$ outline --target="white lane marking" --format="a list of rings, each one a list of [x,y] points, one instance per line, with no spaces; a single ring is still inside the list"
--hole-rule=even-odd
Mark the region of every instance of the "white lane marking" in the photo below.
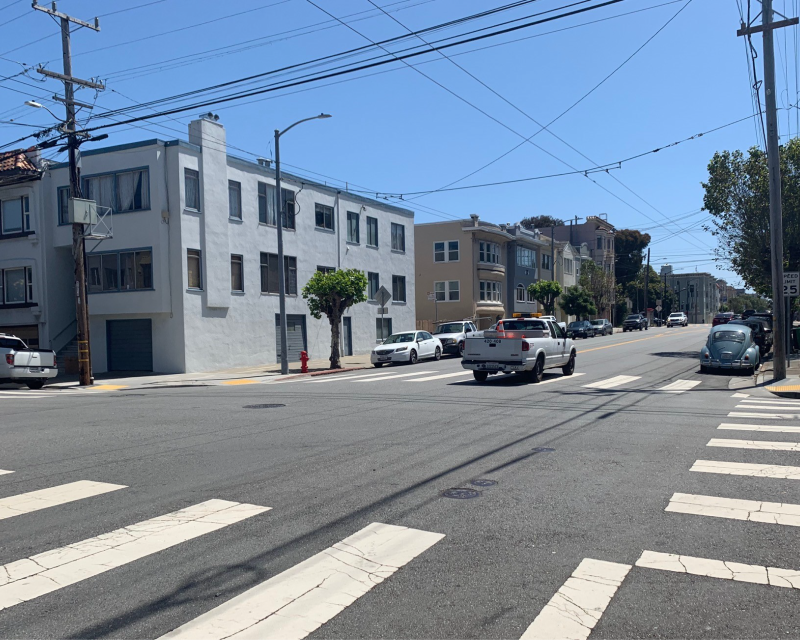
[[[24,399],[47,398],[56,397],[52,394],[47,395],[43,394],[27,393],[18,393],[0,392],[0,399],[6,398],[11,399]]]
[[[690,470],[697,472],[770,478],[793,479],[800,479],[800,467],[794,466],[775,465],[729,462],[725,461],[697,460]]]
[[[0,475],[2,475],[14,473],[14,471],[0,469]]]
[[[762,450],[771,450],[800,452],[800,442],[762,441],[712,438],[706,446],[715,447],[736,448]]]
[[[732,394],[732,396],[730,397],[737,398],[746,398],[750,397],[750,394],[742,393],[737,393],[739,392]]]
[[[583,386],[584,388],[607,389],[614,388],[642,378],[639,376],[634,376],[620,375],[614,377],[588,384]]]
[[[126,488],[126,486],[92,481],[78,481],[45,489],[34,491],[0,499],[0,520],[75,501],[113,491]]]
[[[680,393],[684,393],[684,392],[692,389],[701,383],[701,381],[693,380],[677,380],[663,387],[656,389],[657,392]]]
[[[424,382],[455,377],[470,376],[472,375],[472,371],[464,371],[460,372],[431,376],[410,380],[406,380],[403,382]]]
[[[700,495],[675,493],[664,511],[706,516],[790,526],[800,526],[800,505],[795,504],[764,502],[716,497]]]
[[[773,419],[777,419],[800,418],[800,415],[794,414],[782,414],[745,412],[730,412],[727,417],[752,418]]]
[[[385,376],[381,378],[375,378],[354,380],[353,382],[358,382],[362,383],[367,382],[382,382],[386,380],[401,378],[406,377],[424,375],[428,373],[438,373],[435,371],[416,371],[418,372],[413,372],[397,374],[393,374]]]
[[[776,397],[774,398],[751,398],[739,400],[740,404],[774,404],[794,406],[800,406],[800,400],[783,399]]]
[[[306,383],[318,383],[335,382],[336,380],[349,379],[362,379],[383,377],[385,376],[392,375],[392,372],[384,371],[386,372],[355,375],[344,378],[334,374],[324,379],[307,381]]]
[[[359,598],[444,537],[440,534],[373,522],[355,534],[213,609],[167,634],[163,638],[183,638],[217,640],[224,638],[302,639],[344,610]]]
[[[585,640],[600,619],[611,600],[631,568],[631,565],[615,563],[586,558],[579,565],[569,579],[565,582],[522,635],[520,640],[532,640],[560,638],[572,640]]]
[[[270,508],[221,500],[210,500],[199,504],[85,540],[10,563],[0,567],[0,610],[25,602],[200,536],[217,530],[268,510]]]
[[[800,410],[800,406],[795,406],[797,405],[790,406],[779,404],[760,404],[752,403],[750,404],[740,404],[735,407],[735,409],[740,409],[760,411],[764,410],[795,411]]]
[[[560,381],[565,381],[569,379],[586,375],[585,373],[574,373],[570,376],[565,376],[563,375],[559,376],[555,376],[549,379],[543,380],[542,382],[538,383],[539,385],[548,384]]]
[[[765,425],[744,424],[736,423],[723,423],[719,425],[718,429],[731,430],[753,431],[774,432],[800,433],[800,426]]]
[[[681,555],[656,552],[645,550],[635,564],[641,567],[708,577],[788,588],[800,589],[800,571],[710,559]]]

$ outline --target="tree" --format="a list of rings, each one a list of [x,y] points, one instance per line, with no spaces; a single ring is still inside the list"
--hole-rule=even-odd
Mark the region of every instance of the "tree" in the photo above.
[[[324,313],[328,318],[331,328],[331,343],[330,368],[335,369],[341,368],[340,357],[340,329],[342,317],[345,311],[354,304],[361,303],[367,300],[366,290],[368,282],[366,276],[362,271],[355,269],[345,269],[329,273],[315,272],[302,291],[302,297],[306,300],[311,314],[315,318],[320,320]]]
[[[614,276],[608,272],[591,260],[582,261],[580,272],[579,284],[588,294],[594,303],[598,314],[604,316],[611,306],[615,298]]]
[[[712,220],[708,228],[717,238],[718,246],[715,252],[718,260],[729,264],[732,271],[739,275],[747,286],[763,296],[772,296],[769,224],[769,188],[766,152],[752,146],[745,155],[741,150],[716,152],[708,165],[709,181],[701,184],[705,190],[703,209],[711,214]],[[783,221],[784,266],[795,271],[800,261],[800,139],[794,138],[780,148],[780,159]]]
[[[615,272],[617,284],[621,284],[625,288],[640,272],[642,267],[644,250],[650,242],[651,238],[649,234],[631,229],[621,229],[616,232],[614,240],[615,248]]]
[[[553,315],[556,299],[562,294],[562,288],[556,281],[541,280],[528,286],[528,291],[533,298],[545,307],[546,315]]]
[[[640,311],[644,313],[646,308],[656,309],[658,299],[662,301],[662,315],[667,315],[673,311],[677,311],[678,303],[677,296],[670,287],[665,287],[662,280],[654,269],[650,266],[647,299],[644,299],[644,268],[636,278],[627,284],[625,288],[619,287],[620,297],[627,296],[633,302],[633,311]]]
[[[575,286],[567,287],[560,301],[560,305],[563,311],[569,315],[576,316],[577,320],[590,315],[597,315],[597,309],[590,295],[579,286]]]
[[[565,225],[564,220],[547,215],[540,215],[523,218],[519,223],[525,228],[529,230],[538,229],[540,230],[548,228],[552,226],[561,226]]]
[[[753,309],[757,312],[763,312],[768,310],[770,306],[769,302],[765,299],[755,294],[742,294],[729,299],[728,304],[729,310],[734,312],[740,314],[747,309]]]

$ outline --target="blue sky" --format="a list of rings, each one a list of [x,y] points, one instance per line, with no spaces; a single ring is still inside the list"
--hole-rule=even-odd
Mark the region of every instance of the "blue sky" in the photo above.
[[[455,187],[572,171],[558,158],[580,170],[630,157],[753,114],[744,42],[735,35],[740,22],[736,3],[713,0],[628,0],[604,8],[447,51],[448,56],[527,115],[543,123],[550,122],[615,69],[684,6],[683,11],[631,61],[549,129],[586,157],[544,131],[527,143]],[[302,125],[282,139],[282,159],[298,173],[313,172],[383,193],[405,193],[435,189],[459,179],[508,151],[526,137],[540,129],[533,121],[436,53],[410,60],[429,79],[400,62],[341,78],[348,81],[212,107],[227,128],[229,143],[251,154],[271,157],[272,131],[321,111],[334,118]],[[77,98],[106,109],[123,107],[368,44],[368,40],[335,21],[306,0],[242,0],[232,3],[191,0],[62,0],[59,9],[86,20],[101,14],[101,33],[82,29],[73,34],[74,75],[108,79],[106,92],[80,91]],[[702,230],[702,187],[708,161],[716,150],[746,148],[758,142],[753,119],[625,164],[611,174],[573,175],[499,186],[434,193],[406,203],[422,222],[478,213],[483,219],[504,223],[544,212],[564,219],[602,213],[617,227],[645,230],[653,236],[652,264],[672,263],[677,271],[708,270],[738,285],[739,278],[711,261],[715,239]],[[0,2],[0,33],[3,37],[0,71],[6,78],[22,71],[21,63],[61,70],[59,27],[46,15],[31,9],[28,2]],[[376,2],[413,30],[504,4],[485,0],[381,0]],[[39,82],[38,73],[0,81],[0,119],[46,125],[53,121],[47,112],[21,107],[26,98],[41,100],[62,89],[56,81]],[[373,41],[403,34],[405,29],[364,0],[313,0]],[[185,125],[205,108],[164,119],[109,130],[109,144],[154,137],[186,137]],[[796,28],[778,36],[779,104],[796,103]],[[444,33],[448,35],[569,4],[552,0],[541,1]],[[796,135],[796,110],[781,112],[781,135]],[[24,127],[0,125],[4,141],[18,138]],[[776,8],[794,16],[799,0],[777,0]],[[178,68],[155,63],[187,55]]]

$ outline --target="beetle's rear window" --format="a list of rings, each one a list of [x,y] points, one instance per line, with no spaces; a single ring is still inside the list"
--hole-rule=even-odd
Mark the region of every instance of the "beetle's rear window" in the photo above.
[[[713,342],[723,341],[727,341],[744,342],[745,337],[744,333],[737,331],[720,331],[713,334]]]

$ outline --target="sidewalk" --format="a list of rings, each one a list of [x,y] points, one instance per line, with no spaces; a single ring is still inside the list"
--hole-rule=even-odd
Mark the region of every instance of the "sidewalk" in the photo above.
[[[787,365],[787,376],[785,379],[773,384],[769,384],[766,389],[776,396],[787,398],[800,398],[800,356],[793,354],[792,358]],[[771,363],[768,363],[769,368],[766,373],[766,380],[771,379],[772,368]]]

